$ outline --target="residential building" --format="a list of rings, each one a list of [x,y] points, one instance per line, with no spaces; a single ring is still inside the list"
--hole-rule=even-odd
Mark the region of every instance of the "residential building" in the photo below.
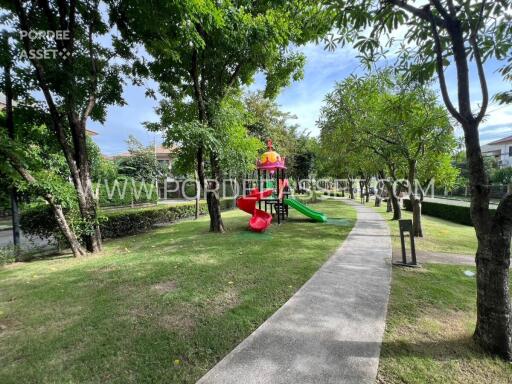
[[[497,165],[501,168],[509,167],[512,166],[512,135],[493,141],[482,146],[482,152],[484,156],[489,156],[495,158]]]

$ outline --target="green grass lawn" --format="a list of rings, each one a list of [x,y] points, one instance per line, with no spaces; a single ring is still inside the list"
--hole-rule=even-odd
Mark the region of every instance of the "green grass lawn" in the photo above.
[[[476,317],[476,286],[475,277],[466,277],[463,271],[470,270],[474,271],[474,267],[427,264],[421,269],[394,268],[390,302],[388,308],[386,331],[381,353],[378,379],[378,383],[406,383],[410,384],[439,383],[475,383],[503,384],[512,382],[512,364],[491,357],[483,353],[472,340]]]
[[[415,238],[415,243],[418,250],[437,253],[443,253],[466,254],[474,257],[477,247],[477,242],[474,227],[458,224],[423,214],[422,219],[424,238]],[[391,221],[392,213],[386,213],[386,205],[384,202],[381,207],[374,208],[382,214],[384,218],[389,220],[392,236],[393,248],[401,249],[398,224],[398,221]],[[412,219],[412,213],[408,211],[402,210],[402,219]],[[373,206],[373,201],[366,205]]]
[[[64,258],[0,267],[0,383],[190,383],[194,382],[282,305],[322,264],[348,234],[355,220],[355,210],[337,201],[326,201],[315,205],[314,209],[324,212],[330,217],[350,220],[332,220],[330,224],[313,223],[291,210],[291,220],[282,226],[273,225],[264,235],[247,231],[248,215],[238,210],[222,213],[229,232],[222,235],[208,233],[207,218],[160,228],[144,234],[106,242],[103,254],[82,259]]]

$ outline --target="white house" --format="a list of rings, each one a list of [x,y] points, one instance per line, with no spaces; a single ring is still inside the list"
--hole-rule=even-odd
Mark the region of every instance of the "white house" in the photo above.
[[[512,135],[500,139],[489,143],[482,146],[482,154],[485,156],[491,156],[495,158],[499,167],[503,168],[512,166]]]

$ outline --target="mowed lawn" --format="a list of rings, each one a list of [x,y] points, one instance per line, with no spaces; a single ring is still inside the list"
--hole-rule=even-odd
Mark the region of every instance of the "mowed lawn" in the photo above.
[[[391,293],[388,309],[386,330],[381,352],[378,378],[377,382],[383,384],[399,383],[418,384],[430,383],[491,384],[504,384],[512,382],[512,365],[483,353],[472,339],[476,318],[476,277],[465,276],[465,271],[476,272],[474,267],[434,264],[425,264],[422,269],[394,268]]]
[[[438,264],[423,264],[421,269],[393,267],[393,273],[390,300],[388,307],[386,330],[381,352],[377,383],[383,384],[405,383],[409,384],[442,383],[478,384],[483,383],[503,384],[512,382],[512,365],[486,354],[473,342],[472,335],[474,331],[476,319],[476,276],[465,276],[467,271],[475,273],[475,267]],[[423,215],[422,220],[425,238],[415,238],[417,250],[436,253],[451,253],[464,254],[474,258],[477,246],[475,234],[473,227],[456,224],[448,221],[429,216]],[[398,222],[390,220],[393,213],[386,213],[385,206],[376,209],[387,219],[391,229],[393,245],[395,249],[400,249]],[[401,216],[405,219],[412,219],[412,214],[404,210]]]
[[[424,237],[415,239],[416,248],[421,251],[436,253],[466,254],[474,257],[477,249],[477,242],[475,232],[473,227],[450,222],[445,220],[430,216],[422,215],[422,224]],[[392,216],[392,212],[386,212],[386,203],[384,202],[381,206],[375,209],[382,214],[384,218],[388,219],[391,227],[393,248],[397,249],[401,249],[398,221],[391,221]],[[402,219],[412,219],[412,212],[402,209]],[[373,206],[375,202],[366,203],[369,206]]]
[[[207,217],[153,230],[147,233],[107,242],[103,254],[80,259],[66,258],[11,265],[0,268],[0,383],[193,383],[282,305],[323,263],[349,233],[356,217],[354,209],[338,201],[325,201],[312,206],[334,219],[329,224],[314,223],[290,209],[292,219],[280,226],[274,225],[263,235],[247,231],[248,215],[238,210],[222,213],[229,232],[221,235],[209,233]]]

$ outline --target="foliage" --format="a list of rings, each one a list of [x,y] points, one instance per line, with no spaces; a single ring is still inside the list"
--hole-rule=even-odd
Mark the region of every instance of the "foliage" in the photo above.
[[[411,85],[390,76],[389,71],[383,71],[363,77],[350,77],[337,85],[334,91],[327,95],[318,124],[321,130],[321,160],[325,163],[322,173],[337,177],[354,177],[359,175],[364,177],[385,173],[394,179],[408,179],[412,166],[416,176],[423,182],[438,177],[443,184],[452,185],[457,173],[452,167],[449,158],[455,142],[447,113],[438,103],[437,99],[431,90],[417,84]]]
[[[495,58],[502,63],[509,58],[512,47],[512,25],[508,17],[502,17],[511,9],[510,1],[487,1],[471,2],[467,0],[456,2],[441,0],[422,7],[408,2],[395,0],[375,1],[366,1],[324,0],[333,17],[338,33],[330,35],[326,42],[329,48],[350,43],[360,52],[360,57],[369,67],[378,60],[388,55],[396,56],[395,68],[412,80],[427,81],[433,77],[436,71],[436,48],[435,36],[432,32],[432,22],[438,26],[439,41],[441,48],[450,47],[450,37],[444,27],[449,23],[443,23],[443,19],[447,16],[456,18],[467,42],[466,48],[469,56],[474,58],[476,46],[478,55],[484,61]],[[505,78],[510,72],[511,66],[503,64],[501,71]],[[452,64],[452,57],[443,59],[445,65]],[[405,31],[403,38],[397,38],[396,31]],[[432,11],[432,20],[428,17]],[[470,40],[473,35],[474,43]]]
[[[313,175],[311,174],[315,171],[316,159],[319,149],[317,139],[303,135],[296,140],[296,147],[293,155],[289,157],[290,160],[288,164],[288,175],[295,178],[296,180],[307,179]]]
[[[36,200],[46,193],[51,193],[58,204],[69,207],[76,203],[76,195],[72,186],[69,182],[69,170],[63,155],[53,134],[45,123],[45,113],[32,106],[19,105],[15,110],[15,123],[16,128],[14,140],[7,138],[5,130],[0,130],[0,138],[4,144],[4,150],[14,153],[20,158],[24,166],[37,180],[34,184],[27,183],[13,167],[9,159],[3,157],[0,166],[0,170],[11,183],[16,186],[17,190],[25,195],[26,199]]]
[[[491,173],[491,182],[498,184],[511,184],[512,182],[512,167],[506,167],[508,168],[503,168],[496,170],[495,171]]]
[[[113,161],[105,158],[101,153],[99,146],[92,141],[92,139],[88,138],[88,159],[90,166],[91,176],[92,182],[102,182],[105,180],[111,181],[117,178],[118,174],[118,168],[117,164]]]
[[[265,146],[269,138],[272,140],[273,147],[281,156],[286,157],[287,171],[288,176],[297,179],[306,179],[315,169],[317,165],[315,161],[318,150],[316,139],[303,132],[300,132],[297,124],[290,124],[290,120],[296,119],[296,117],[286,112],[281,111],[276,101],[265,97],[263,92],[249,92],[244,99],[248,115],[246,125],[251,135],[256,136]]]
[[[246,116],[246,112],[243,103],[238,95],[230,95],[222,100],[218,109],[212,119],[212,125],[215,142],[214,152],[217,153],[223,169],[226,174],[238,175],[242,175],[253,170],[255,165],[255,159],[259,150],[263,147],[261,141],[254,137],[250,136],[245,126]]]
[[[146,72],[158,82],[160,93],[166,98],[159,108],[164,120],[159,124],[150,127],[166,131],[178,130],[168,134],[168,141],[181,146],[186,158],[190,159],[195,155],[195,165],[200,183],[204,186],[207,172],[211,179],[218,181],[223,177],[223,166],[231,166],[241,159],[241,164],[249,165],[246,154],[256,147],[256,142],[251,142],[245,133],[233,125],[219,133],[218,118],[225,115],[226,101],[243,86],[251,84],[256,73],[261,72],[266,76],[265,97],[275,97],[281,88],[302,78],[304,56],[294,50],[292,44],[301,45],[320,36],[330,27],[320,4],[302,0],[282,2],[225,1],[182,2],[178,3],[160,0],[149,3],[141,0],[123,0],[118,2],[117,13],[117,26],[128,43],[142,43],[152,59],[146,67]],[[208,193],[211,230],[220,232],[224,230],[215,194]],[[183,139],[189,135],[185,128],[191,129],[194,146]],[[245,154],[233,152],[237,146],[242,148]],[[226,138],[225,147],[219,138]],[[221,147],[228,154],[220,152]]]
[[[133,136],[131,134],[127,140],[129,156],[121,158],[117,160],[118,174],[126,176],[141,181],[151,182],[161,178],[168,174],[168,169],[159,163],[154,152],[154,149],[150,146],[145,146]]]
[[[10,245],[8,246],[1,246],[0,249],[0,265],[12,263],[16,261],[18,253],[15,248],[14,246]]]
[[[290,160],[296,149],[297,138],[299,134],[297,125],[288,123],[292,120],[297,117],[285,112],[281,111],[276,101],[272,99],[265,98],[264,93],[260,92],[249,92],[245,97],[244,101],[247,112],[247,118],[246,125],[250,134],[258,138],[262,143],[266,144],[268,139],[272,139],[272,143],[275,150],[283,156]]]

